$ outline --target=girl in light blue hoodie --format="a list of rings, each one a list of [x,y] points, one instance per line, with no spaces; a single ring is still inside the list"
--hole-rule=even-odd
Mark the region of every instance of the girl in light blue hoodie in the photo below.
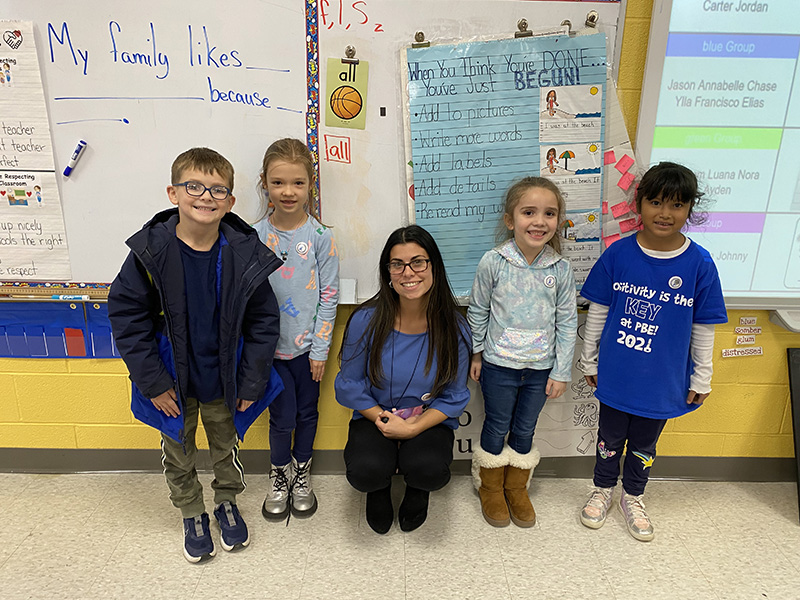
[[[492,526],[503,527],[511,521],[522,528],[535,524],[535,513],[527,491],[533,471],[541,456],[532,443],[537,420],[546,400],[562,396],[569,381],[577,328],[576,288],[572,269],[568,261],[560,255],[559,224],[564,220],[565,208],[563,197],[557,186],[549,180],[541,177],[527,177],[512,185],[506,194],[502,233],[510,238],[485,254],[478,265],[467,314],[472,331],[473,347],[470,376],[481,385],[485,406],[485,417],[479,446],[473,452],[472,473],[480,495],[483,515]]]

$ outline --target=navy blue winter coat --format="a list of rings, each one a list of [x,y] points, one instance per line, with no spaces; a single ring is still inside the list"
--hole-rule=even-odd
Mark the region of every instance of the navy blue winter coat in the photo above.
[[[184,416],[189,377],[187,312],[182,261],[176,231],[179,210],[171,209],[159,213],[139,231],[126,241],[131,250],[110,289],[108,300],[108,312],[116,345],[129,371],[132,382],[132,409],[134,417],[184,444]],[[224,397],[232,415],[240,440],[249,427],[283,389],[281,378],[271,366],[279,335],[279,308],[267,277],[282,263],[259,239],[254,229],[233,213],[227,213],[220,223],[220,247],[217,259],[217,300],[219,307],[219,364]],[[181,416],[171,418],[155,408],[150,400],[171,389],[175,388],[181,410]],[[255,402],[245,412],[236,411],[237,398]]]

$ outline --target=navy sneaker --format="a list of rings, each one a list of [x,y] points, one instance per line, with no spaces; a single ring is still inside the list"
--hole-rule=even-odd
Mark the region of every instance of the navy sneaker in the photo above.
[[[196,563],[207,556],[213,557],[216,552],[210,533],[209,520],[209,515],[204,512],[203,514],[195,517],[183,519],[184,536],[184,556],[189,562]]]
[[[224,550],[231,551],[237,546],[246,547],[249,543],[249,536],[247,527],[238,510],[237,506],[228,501],[224,501],[214,509],[214,515],[218,522],[221,532],[221,544]]]

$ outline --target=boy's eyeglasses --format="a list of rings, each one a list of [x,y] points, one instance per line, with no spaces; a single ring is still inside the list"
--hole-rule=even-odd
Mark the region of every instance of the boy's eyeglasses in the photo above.
[[[405,263],[401,261],[393,261],[387,264],[389,274],[398,275],[404,272],[406,267],[410,267],[413,272],[418,273],[425,272],[428,268],[431,259],[415,259],[408,263]]]
[[[187,194],[194,197],[201,197],[207,190],[213,199],[219,201],[226,200],[232,190],[224,186],[217,186],[207,187],[200,183],[195,181],[188,181],[182,183],[172,184],[176,187],[185,187]]]

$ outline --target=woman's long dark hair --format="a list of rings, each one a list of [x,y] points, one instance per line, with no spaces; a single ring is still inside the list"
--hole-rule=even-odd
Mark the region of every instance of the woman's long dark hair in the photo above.
[[[432,397],[438,397],[447,385],[456,379],[458,372],[458,343],[465,343],[469,349],[472,343],[466,339],[460,326],[464,321],[457,311],[457,305],[447,278],[441,254],[432,236],[419,225],[411,225],[396,230],[390,235],[381,253],[379,262],[380,288],[376,294],[356,309],[348,320],[344,334],[346,340],[352,317],[361,309],[374,308],[374,313],[364,334],[368,344],[367,375],[371,384],[382,389],[385,377],[382,361],[382,352],[387,339],[392,332],[399,308],[399,296],[391,286],[388,268],[391,251],[398,244],[415,243],[424,249],[428,255],[432,271],[433,283],[428,295],[427,314],[429,345],[425,368],[426,375],[430,372],[435,354],[438,360],[434,388],[431,392]]]

